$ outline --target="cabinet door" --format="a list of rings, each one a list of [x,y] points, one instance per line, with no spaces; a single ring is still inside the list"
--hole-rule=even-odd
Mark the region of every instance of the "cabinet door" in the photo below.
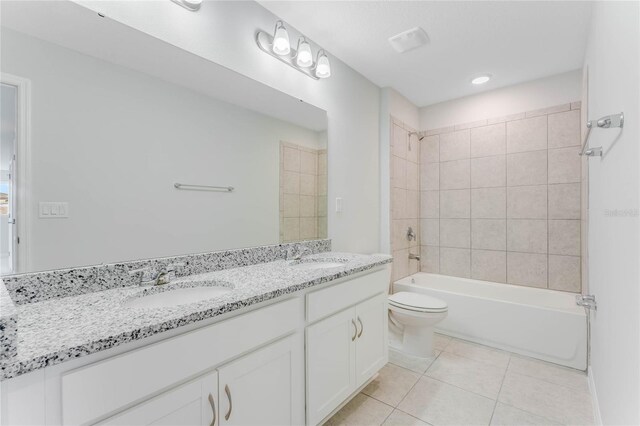
[[[148,401],[138,405],[99,424],[102,425],[124,425],[131,426],[135,425],[198,426],[218,426],[217,395],[217,372],[213,372],[201,378],[166,392]]]
[[[387,324],[388,318],[387,297],[384,293],[373,298],[361,303],[356,306],[356,321],[358,325],[358,332],[356,342],[356,363],[357,386],[362,385],[383,367],[388,362],[388,328]]]
[[[302,365],[302,341],[293,335],[276,342],[249,354],[218,369],[219,375],[220,425],[289,425],[303,421],[297,413],[302,413],[305,404],[299,388],[295,383],[302,374],[297,365]]]
[[[317,424],[329,414],[349,396],[356,389],[355,360],[355,342],[356,338],[355,309],[351,308],[336,314],[313,325],[308,327],[306,331],[307,347],[307,424],[312,425]]]

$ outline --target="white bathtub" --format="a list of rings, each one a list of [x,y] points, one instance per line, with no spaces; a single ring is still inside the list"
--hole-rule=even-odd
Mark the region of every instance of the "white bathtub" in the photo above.
[[[435,328],[441,333],[558,364],[582,370],[586,369],[587,334],[586,315],[583,308],[577,306],[575,302],[575,294],[556,291],[474,280],[427,273],[417,273],[393,283],[395,292],[408,291],[426,294],[444,300],[448,305],[448,317]]]

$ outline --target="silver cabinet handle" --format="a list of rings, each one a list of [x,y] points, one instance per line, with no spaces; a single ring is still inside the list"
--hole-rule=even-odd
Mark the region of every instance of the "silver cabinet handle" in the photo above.
[[[351,340],[353,341],[355,340],[357,336],[358,330],[355,320],[352,319],[352,323],[354,327],[354,333]]]
[[[362,335],[363,331],[363,324],[359,316],[357,318],[358,323],[359,321],[360,327],[361,327],[359,332],[357,336],[359,339]]]
[[[229,409],[225,416],[225,420],[229,420],[230,416],[232,412],[232,400],[230,390],[228,385],[225,385],[225,392],[227,396],[229,403]]]
[[[211,406],[213,415],[213,418],[210,424],[210,426],[215,426],[216,420],[216,411],[215,402],[213,397],[211,393],[209,393],[208,398],[208,400]]]

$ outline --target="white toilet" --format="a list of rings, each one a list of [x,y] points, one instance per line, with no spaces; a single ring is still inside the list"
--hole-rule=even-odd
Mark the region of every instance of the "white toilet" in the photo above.
[[[447,317],[448,307],[444,301],[424,294],[409,292],[399,292],[388,296],[389,308],[391,315],[390,319],[401,331],[401,340],[396,348],[402,352],[415,356],[424,358],[433,356],[433,342],[434,326]]]

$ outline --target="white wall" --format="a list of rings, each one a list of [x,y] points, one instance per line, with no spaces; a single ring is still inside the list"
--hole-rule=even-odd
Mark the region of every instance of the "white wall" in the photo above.
[[[640,425],[640,278],[640,220],[638,213],[640,195],[639,150],[640,132],[640,66],[639,62],[640,48],[640,8],[638,2],[594,2],[585,65],[588,71],[588,116],[592,119],[623,111],[627,119],[622,133],[617,129],[593,130],[590,146],[604,146],[605,157],[589,159],[589,286],[598,303],[598,309],[592,318],[592,352],[591,365],[602,421],[608,425]],[[617,209],[629,212],[616,216],[608,216],[606,212]]]
[[[328,80],[316,81],[274,59],[258,49],[253,38],[258,29],[272,31],[275,22],[278,18],[255,2],[206,2],[197,13],[190,12],[168,1],[158,2],[135,2],[125,1],[101,2],[81,1],[83,5],[118,21],[227,67],[325,110],[328,116],[329,196],[329,237],[333,239],[333,247],[338,250],[361,252],[370,252],[379,250],[379,138],[379,88],[336,58],[331,56],[332,76]],[[343,197],[343,213],[334,213],[335,197]],[[297,40],[295,29],[289,27],[291,39]]]
[[[379,147],[380,153],[380,252],[385,253],[391,253],[391,220],[390,216],[391,210],[390,179],[391,133],[391,118],[393,117],[405,123],[416,130],[420,128],[419,111],[417,107],[404,97],[392,88],[383,88],[381,91],[379,124],[380,128],[380,143]]]
[[[38,270],[277,243],[279,239],[279,144],[281,140],[318,148],[322,136],[318,133],[222,102],[170,83],[3,28],[2,33],[2,71],[30,79],[32,83],[31,129],[32,179],[29,192],[32,200],[33,221],[30,225],[30,270]],[[37,219],[38,201],[65,201],[70,203],[70,219]],[[173,182],[235,186],[235,193],[176,191]]]
[[[420,108],[420,130],[436,129],[462,123],[466,123],[518,113],[524,112],[575,101],[581,98],[581,86],[582,74],[581,69],[560,74],[499,89],[489,91]]]

